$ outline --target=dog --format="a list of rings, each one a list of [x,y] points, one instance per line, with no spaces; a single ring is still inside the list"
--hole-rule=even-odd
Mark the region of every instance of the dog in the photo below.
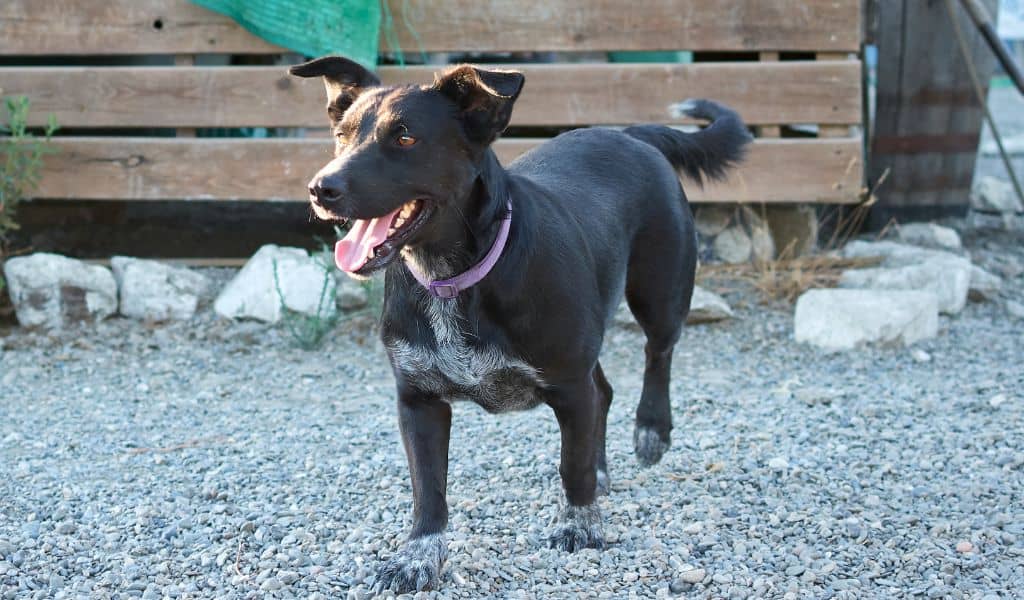
[[[635,452],[640,465],[655,465],[670,446],[671,418],[669,384],[672,355],[690,306],[697,259],[695,228],[679,172],[698,182],[720,179],[742,159],[751,135],[737,113],[709,100],[688,101],[681,110],[711,124],[691,134],[660,125],[578,129],[556,136],[503,168],[490,146],[506,127],[525,80],[520,72],[459,65],[438,74],[431,85],[384,86],[372,72],[345,58],[330,55],[290,68],[291,75],[322,78],[327,94],[327,110],[335,142],[334,157],[308,183],[311,208],[320,219],[352,222],[350,232],[334,247],[337,266],[358,279],[385,269],[385,294],[379,331],[396,379],[399,425],[410,469],[414,499],[413,524],[407,541],[377,572],[374,589],[403,593],[436,588],[447,556],[447,465],[453,400],[469,399],[493,414],[548,405],[554,413],[561,432],[560,474],[566,500],[550,532],[549,545],[570,552],[604,546],[602,518],[595,498],[611,488],[605,449],[606,421],[613,393],[598,360],[604,333],[623,295],[646,337],[646,364],[634,432]]]

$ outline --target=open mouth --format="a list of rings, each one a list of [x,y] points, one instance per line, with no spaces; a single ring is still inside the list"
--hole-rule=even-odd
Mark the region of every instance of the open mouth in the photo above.
[[[380,217],[353,221],[352,228],[344,238],[335,244],[335,262],[340,269],[348,273],[358,275],[367,275],[388,265],[396,258],[403,244],[426,222],[432,209],[425,199],[415,199],[404,204],[392,212]]]

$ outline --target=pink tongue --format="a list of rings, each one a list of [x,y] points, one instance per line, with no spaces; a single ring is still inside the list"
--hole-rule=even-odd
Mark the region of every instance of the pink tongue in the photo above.
[[[401,208],[400,208],[384,216],[368,220],[356,220],[348,234],[336,243],[335,250],[335,257],[336,265],[342,270],[348,272],[355,272],[362,268],[369,259],[371,254],[371,250],[377,247],[387,239],[387,234],[391,224]]]

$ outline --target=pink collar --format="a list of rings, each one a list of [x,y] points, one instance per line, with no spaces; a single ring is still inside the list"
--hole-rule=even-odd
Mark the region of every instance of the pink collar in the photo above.
[[[410,264],[406,263],[407,268],[422,286],[427,289],[429,294],[439,299],[452,299],[457,297],[460,292],[480,282],[493,268],[500,258],[506,244],[510,229],[512,208],[510,201],[507,205],[507,210],[502,220],[498,234],[492,246],[481,262],[462,273],[451,278],[442,280],[431,280]]]

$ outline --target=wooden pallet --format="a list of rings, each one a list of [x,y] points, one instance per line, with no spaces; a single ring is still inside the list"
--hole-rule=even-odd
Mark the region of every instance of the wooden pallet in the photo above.
[[[512,0],[492,3],[473,0],[389,0],[405,51],[448,52],[675,50],[716,53],[716,61],[687,64],[563,63],[515,65],[526,73],[526,85],[514,111],[512,127],[557,128],[649,122],[684,125],[670,114],[669,105],[689,97],[709,97],[735,107],[758,134],[747,164],[726,183],[689,189],[694,202],[852,203],[858,200],[863,178],[860,37],[861,8],[856,0],[637,0],[626,10],[614,0]],[[195,66],[196,54],[279,55],[285,51],[253,37],[230,20],[182,0],[5,0],[0,6],[0,57],[34,57],[33,66],[0,67],[3,94],[30,96],[37,125],[51,112],[71,135],[58,138],[59,154],[48,157],[37,197],[67,200],[305,200],[307,180],[329,156],[331,144],[320,136],[268,139],[195,137],[195,129],[251,127],[322,128],[325,124],[321,83],[288,77],[283,66]],[[168,66],[36,66],[41,56],[167,55]],[[379,70],[385,82],[428,82],[436,67],[385,67]],[[536,137],[506,137],[495,145],[501,160],[508,161],[544,140]],[[132,129],[175,131],[176,138],[133,135]],[[818,135],[792,135],[794,125],[817,125]],[[116,137],[96,134],[111,127],[129,133]],[[408,21],[417,29],[415,37],[401,24]]]

